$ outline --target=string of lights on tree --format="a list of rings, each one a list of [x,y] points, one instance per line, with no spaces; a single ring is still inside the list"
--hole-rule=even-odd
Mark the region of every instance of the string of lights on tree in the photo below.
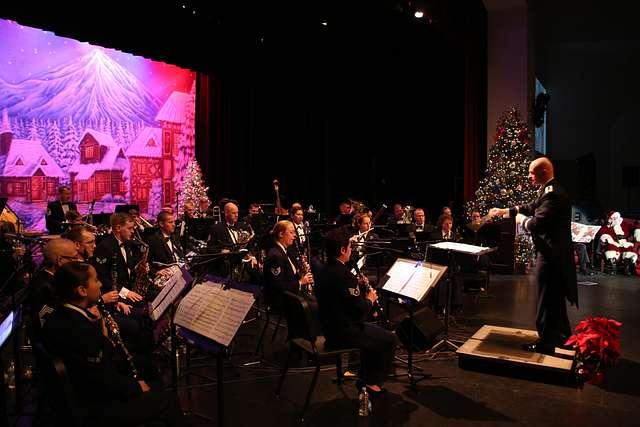
[[[195,212],[196,216],[201,216],[202,212],[200,212],[200,200],[206,199],[208,202],[207,207],[210,203],[207,193],[209,188],[204,185],[201,169],[196,159],[192,159],[187,166],[182,188],[178,198],[178,205],[179,212],[183,212],[185,202],[191,202],[195,207]]]
[[[530,181],[528,177],[528,169],[531,158],[531,150],[528,127],[525,122],[521,120],[519,110],[514,106],[508,111],[503,113],[499,119],[496,131],[495,144],[490,148],[487,163],[487,168],[473,199],[466,204],[466,211],[470,217],[471,209],[478,209],[482,215],[486,215],[491,207],[502,208],[531,203],[537,197],[537,189]],[[523,266],[529,263],[533,255],[531,239],[527,236],[522,234],[517,234],[515,244],[515,264]]]

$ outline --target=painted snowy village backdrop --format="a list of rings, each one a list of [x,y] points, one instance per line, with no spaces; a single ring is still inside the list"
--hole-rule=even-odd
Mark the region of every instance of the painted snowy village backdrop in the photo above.
[[[44,230],[44,214],[47,202],[57,198],[57,188],[63,184],[69,185],[81,213],[85,213],[92,200],[96,200],[94,212],[112,212],[115,204],[128,202],[140,205],[142,213],[153,217],[165,204],[173,205],[188,163],[194,154],[195,73],[178,67],[56,36],[50,32],[22,26],[14,22],[0,19],[0,110],[2,114],[0,126],[0,197],[8,197],[10,206],[19,214],[27,229]]]

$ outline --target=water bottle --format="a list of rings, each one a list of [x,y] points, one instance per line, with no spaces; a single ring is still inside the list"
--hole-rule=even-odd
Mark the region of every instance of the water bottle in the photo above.
[[[371,411],[371,402],[370,404],[368,393],[365,386],[363,386],[361,391],[359,394],[359,408],[358,415],[364,417],[369,415]]]
[[[4,372],[5,378],[5,382],[6,386],[10,389],[14,389],[15,387],[15,365],[14,361],[11,361],[7,367],[5,373]]]

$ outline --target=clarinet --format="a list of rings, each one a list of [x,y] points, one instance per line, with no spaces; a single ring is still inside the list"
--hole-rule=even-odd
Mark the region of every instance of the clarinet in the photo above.
[[[311,273],[310,265],[305,256],[303,252],[299,241],[297,237],[294,241],[298,254],[297,261],[299,268],[300,276],[303,277],[308,273]],[[313,285],[313,279],[310,283],[304,285],[303,292],[311,296]]]
[[[107,338],[111,343],[121,354],[129,366],[132,375],[134,379],[138,379],[138,372],[133,361],[133,357],[128,350],[121,337],[119,327],[111,314],[107,309],[101,297],[96,304],[99,311],[104,320],[107,332]],[[111,267],[112,289],[117,291],[117,279],[116,262],[117,257],[114,253],[113,262]]]
[[[358,265],[352,253],[352,257],[351,258],[357,278],[362,280],[365,292],[368,293],[373,289],[369,283],[367,278],[362,274]],[[381,317],[384,313],[382,306],[379,303],[377,298],[372,304],[372,309],[377,315]],[[373,316],[376,317],[378,316]]]

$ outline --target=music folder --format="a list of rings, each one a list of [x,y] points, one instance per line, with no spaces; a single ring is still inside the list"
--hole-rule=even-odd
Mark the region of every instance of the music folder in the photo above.
[[[423,300],[428,293],[438,282],[447,270],[448,267],[441,265],[428,262],[402,258],[398,258],[387,273],[382,280],[383,283],[382,290],[402,296],[407,297],[419,302]]]
[[[219,283],[209,281],[197,285],[182,299],[175,313],[174,321],[176,325],[203,336],[227,347],[234,337],[254,302],[254,297],[252,293],[225,287]]]
[[[150,318],[154,321],[158,321],[175,300],[181,295],[188,283],[190,283],[192,279],[186,268],[176,268],[171,276],[166,280],[162,289],[149,305],[148,310]]]
[[[454,242],[448,241],[444,241],[429,246],[432,248],[461,253],[472,255],[482,255],[493,252],[498,249],[494,247],[486,247]]]

